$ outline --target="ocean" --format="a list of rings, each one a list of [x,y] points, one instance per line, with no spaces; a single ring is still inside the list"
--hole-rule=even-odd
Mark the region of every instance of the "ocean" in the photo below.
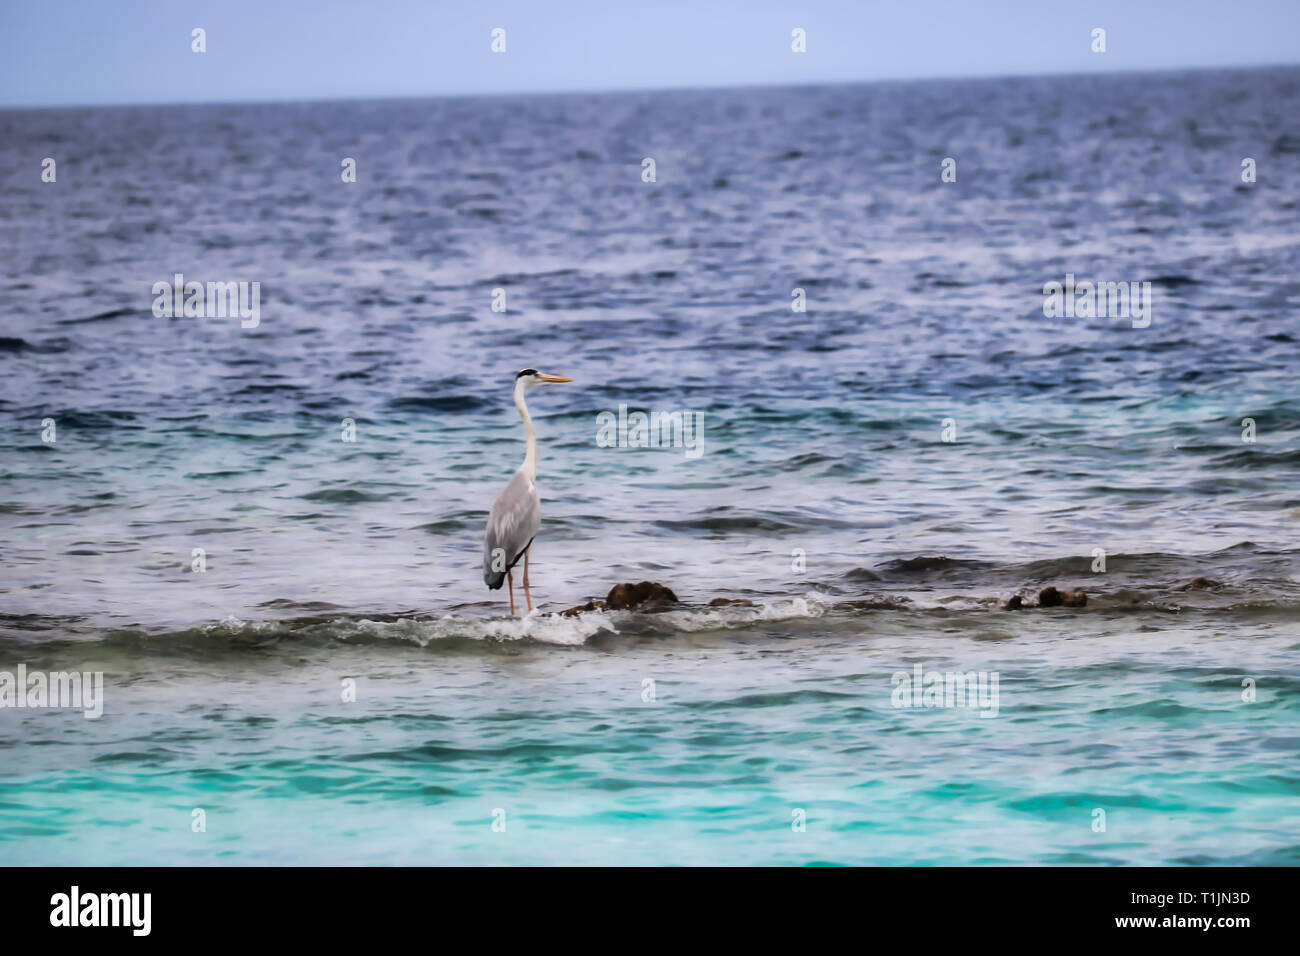
[[[1300,69],[450,99],[0,111],[0,564],[0,862],[7,864],[754,864],[1300,864],[1300,229]],[[511,386],[525,366],[574,379],[527,393],[538,434],[542,525],[530,556],[535,614],[511,618],[506,593],[483,586],[480,554],[487,511],[525,455]],[[23,706],[18,669],[103,675],[100,708]],[[1125,283],[1143,294],[1141,313],[1048,304],[1050,284]],[[559,612],[643,579],[670,587],[682,603],[655,611]],[[687,442],[600,438],[601,423],[640,411],[695,424]],[[190,282],[245,284],[244,313],[186,315],[171,293]],[[1086,592],[1086,606],[1036,607],[1046,587]]]

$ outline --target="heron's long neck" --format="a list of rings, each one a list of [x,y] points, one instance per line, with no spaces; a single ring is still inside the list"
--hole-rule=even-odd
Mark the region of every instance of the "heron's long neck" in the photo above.
[[[521,380],[516,386],[514,395],[515,403],[523,421],[526,435],[526,455],[523,467],[531,481],[535,480],[537,471],[537,453],[535,433],[532,421],[524,399],[524,386]]]

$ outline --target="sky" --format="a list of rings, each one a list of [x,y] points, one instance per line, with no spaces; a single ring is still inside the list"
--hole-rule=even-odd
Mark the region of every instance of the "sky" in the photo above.
[[[845,82],[884,79],[1158,70],[1300,63],[1300,0],[787,0],[652,0],[639,4],[626,0],[354,0],[0,0],[0,107],[326,99]],[[1091,51],[1093,28],[1106,29],[1106,53]],[[791,52],[793,29],[806,30],[806,53]],[[491,52],[493,29],[505,29],[505,53]],[[191,50],[194,28],[205,30],[206,53]]]

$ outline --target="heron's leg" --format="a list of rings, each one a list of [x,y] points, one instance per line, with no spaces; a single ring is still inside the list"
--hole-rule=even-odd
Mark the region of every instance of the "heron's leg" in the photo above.
[[[510,600],[510,612],[512,616],[515,614],[515,606],[513,594],[513,582],[512,571],[508,570],[507,573],[508,585]]]
[[[531,612],[533,609],[529,587],[529,577],[528,573],[529,555],[530,547],[524,551],[524,570],[523,583],[529,612]]]

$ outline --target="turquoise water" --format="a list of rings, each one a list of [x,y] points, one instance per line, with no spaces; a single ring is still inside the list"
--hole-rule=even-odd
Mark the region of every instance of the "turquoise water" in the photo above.
[[[0,210],[0,672],[102,671],[105,713],[0,707],[0,861],[7,863],[632,864],[1300,864],[1299,326],[1299,73],[1290,71],[557,97],[0,113],[0,169],[60,150],[58,187],[13,179]],[[504,594],[482,587],[479,549],[488,508],[524,455],[510,384],[529,365],[576,380],[528,395],[539,436],[543,524],[532,553],[534,615],[511,619]],[[1153,323],[1045,317],[1041,289],[1067,275],[1154,285]],[[262,282],[262,322],[154,317],[152,286],[179,271],[200,280]],[[705,453],[601,446],[597,420],[618,407],[703,414]],[[920,665],[923,675],[997,675],[996,707],[907,707],[895,690]],[[564,610],[641,579],[663,582],[683,603],[663,613]],[[1034,606],[1045,587],[1086,591],[1087,606],[1005,610],[1013,594]],[[364,177],[340,184],[337,155],[356,155]],[[938,182],[942,157],[959,157],[958,183]],[[1259,159],[1259,182],[1240,183],[1240,157]],[[646,153],[659,158],[657,184],[639,179]],[[794,286],[808,293],[808,313],[789,311]]]
[[[1278,659],[1296,649],[1294,612],[1253,614],[1254,646],[1222,660],[1233,629],[1206,616],[1140,624],[1124,612],[1076,617],[1067,636],[1048,612],[989,627],[972,648],[973,613],[897,616],[867,625],[839,612],[771,620],[732,630],[610,640],[599,648],[457,641],[437,646],[282,642],[225,653],[223,663],[160,676],[138,675],[114,690],[111,714],[97,722],[59,711],[25,719],[21,731],[46,743],[26,750],[23,773],[6,772],[5,856],[14,863],[526,863],[631,864],[1296,863],[1297,675]],[[919,661],[928,667],[999,670],[1000,714],[988,720],[967,709],[896,709],[889,675]],[[360,675],[356,703],[340,702],[340,675]],[[1241,702],[1241,675],[1257,680],[1257,701]],[[193,809],[206,811],[206,833],[191,832]],[[1091,828],[1098,808],[1106,811],[1106,832]],[[807,814],[803,833],[791,826],[799,809]],[[654,680],[655,700],[642,699],[646,679]],[[491,828],[504,809],[504,833]]]

